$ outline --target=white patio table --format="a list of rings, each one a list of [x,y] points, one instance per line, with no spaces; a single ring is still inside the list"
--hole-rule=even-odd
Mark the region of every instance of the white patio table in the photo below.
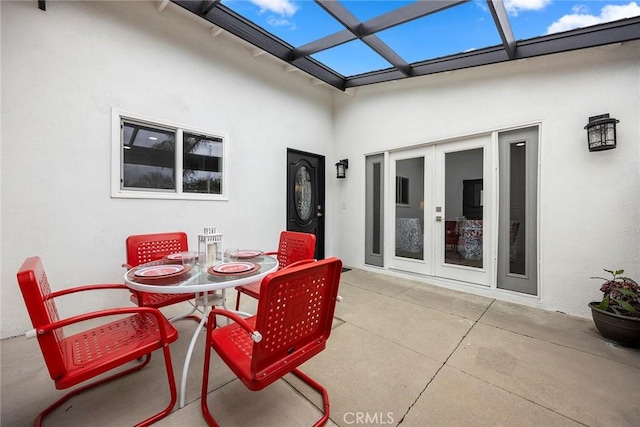
[[[183,367],[180,392],[180,408],[184,407],[186,382],[191,357],[198,335],[204,326],[211,306],[220,305],[226,309],[226,289],[259,281],[268,274],[278,269],[278,262],[276,257],[257,252],[257,256],[240,259],[236,262],[230,262],[220,263],[208,268],[184,266],[168,258],[143,264],[127,271],[124,277],[126,285],[131,289],[137,291],[157,293],[195,293],[200,295],[196,300],[196,307],[202,306],[202,318],[192,337]],[[239,266],[239,264],[253,264],[253,268]],[[236,312],[241,315],[250,316],[248,313]],[[235,270],[248,270],[238,272]]]

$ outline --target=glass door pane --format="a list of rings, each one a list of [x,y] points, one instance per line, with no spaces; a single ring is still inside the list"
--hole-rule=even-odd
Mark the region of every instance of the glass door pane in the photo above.
[[[424,156],[396,161],[395,190],[395,216],[396,220],[395,239],[395,249],[394,256],[419,260],[424,260]]]
[[[538,127],[521,129],[499,133],[499,202],[500,206],[498,239],[497,288],[504,289],[537,296],[537,173],[538,151]]]
[[[525,262],[527,250],[524,244],[525,240],[519,232],[521,227],[526,231],[526,200],[527,196],[526,175],[527,170],[526,163],[526,140],[508,144],[510,168],[509,193],[509,261],[509,273],[521,275],[525,275]]]
[[[435,258],[434,271],[436,276],[486,286],[490,286],[494,278],[495,264],[491,246],[495,239],[495,201],[493,178],[491,163],[495,147],[491,134],[484,134],[452,142],[444,143],[436,146],[435,155],[435,205],[433,209],[434,225]]]
[[[476,268],[483,268],[484,232],[483,234],[484,188],[483,147],[469,150],[450,152],[445,153],[445,185],[444,190],[445,214],[444,239],[444,263],[449,264],[459,265]]]
[[[384,198],[384,155],[374,155],[366,157],[366,189],[365,200],[366,206],[365,227],[366,231],[365,240],[365,264],[384,267],[384,247],[383,243],[384,233],[384,208],[383,204]]]

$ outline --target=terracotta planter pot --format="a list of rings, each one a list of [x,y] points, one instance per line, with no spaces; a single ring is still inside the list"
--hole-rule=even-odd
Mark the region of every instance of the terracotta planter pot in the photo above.
[[[594,322],[597,329],[603,337],[617,342],[625,346],[636,347],[640,345],[640,318],[634,317],[622,316],[617,314],[602,310],[598,308],[599,302],[592,302],[588,304],[591,309]]]

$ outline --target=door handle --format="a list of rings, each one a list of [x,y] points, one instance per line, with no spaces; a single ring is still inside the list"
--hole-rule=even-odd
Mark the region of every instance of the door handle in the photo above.
[[[317,215],[317,217],[321,217],[324,215],[320,212],[318,212]]]

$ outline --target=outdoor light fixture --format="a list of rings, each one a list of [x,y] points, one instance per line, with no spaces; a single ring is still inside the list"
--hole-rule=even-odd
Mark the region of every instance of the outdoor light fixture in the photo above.
[[[336,168],[337,178],[342,179],[346,177],[346,170],[348,167],[348,159],[342,159],[337,163],[335,164]]]
[[[616,148],[616,123],[619,123],[619,120],[609,117],[609,113],[601,115],[589,117],[589,122],[585,127],[588,134],[588,145],[589,151],[598,151]]]

